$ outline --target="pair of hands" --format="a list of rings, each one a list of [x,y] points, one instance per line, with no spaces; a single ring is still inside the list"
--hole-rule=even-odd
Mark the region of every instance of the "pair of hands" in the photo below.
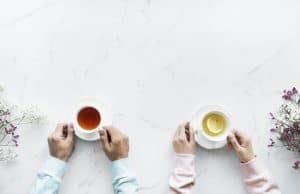
[[[48,142],[50,154],[54,157],[64,161],[67,161],[72,154],[75,146],[75,138],[74,127],[70,124],[65,123],[61,124],[58,124],[55,130],[48,138]],[[129,147],[129,138],[117,129],[111,126],[107,127],[103,127],[103,130],[100,131],[100,141],[102,145],[102,148],[109,159],[113,161],[128,157]]]
[[[227,144],[230,149],[234,150],[241,162],[245,163],[250,161],[255,157],[252,146],[251,139],[242,133],[242,132],[235,130],[231,132],[227,138]],[[194,154],[196,148],[196,144],[195,140],[194,131],[192,128],[189,124],[190,123],[184,123],[178,127],[173,138],[173,145],[174,149],[177,154]]]
[[[55,130],[48,138],[49,149],[51,155],[66,162],[71,155],[74,149],[75,141],[74,129],[72,125],[64,123],[65,124],[58,124]],[[113,161],[128,157],[129,147],[129,140],[127,136],[114,127],[113,126],[104,127],[100,132],[100,139],[102,146],[102,148],[109,159]],[[194,154],[196,147],[194,132],[194,130],[190,127],[189,123],[184,123],[178,127],[175,133],[173,140],[173,146],[176,153],[181,154]],[[252,147],[251,139],[239,131],[235,130],[227,137],[228,147],[235,151],[241,162],[247,162],[251,160],[255,157]]]

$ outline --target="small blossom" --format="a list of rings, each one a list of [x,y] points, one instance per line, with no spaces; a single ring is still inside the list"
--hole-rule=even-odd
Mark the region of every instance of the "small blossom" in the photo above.
[[[298,170],[300,166],[300,161],[296,161],[294,164],[293,168]]]
[[[270,145],[269,143],[268,147],[273,147],[275,143],[275,142],[271,137],[270,139]]]
[[[276,132],[278,130],[275,128],[271,128],[270,131],[272,132]]]
[[[21,135],[13,135],[13,138],[18,139],[20,136]]]
[[[271,118],[271,119],[275,119],[274,114],[270,112],[269,115]]]
[[[299,93],[298,92],[296,88],[294,86],[292,89],[292,93],[295,94]]]

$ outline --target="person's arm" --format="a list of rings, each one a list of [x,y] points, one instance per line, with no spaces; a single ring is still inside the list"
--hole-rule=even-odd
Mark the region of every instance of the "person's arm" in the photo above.
[[[112,181],[113,189],[115,194],[138,194],[138,183],[136,178],[130,170],[128,162],[129,142],[128,137],[117,129],[111,126],[107,127],[103,127],[103,130],[100,130],[100,139],[102,146],[102,148],[107,156],[111,162],[112,168]]]
[[[176,154],[176,158],[175,165],[173,172],[171,174],[169,181],[170,193],[176,193],[185,194],[190,193],[191,188],[194,184],[196,175],[195,168],[195,156],[191,154]]]
[[[278,186],[272,179],[268,171],[260,165],[256,158],[255,158],[250,161],[246,163],[241,163],[241,167],[243,172],[245,185],[247,190],[249,194],[281,194],[280,190]]]
[[[61,182],[63,177],[66,170],[66,162],[71,155],[73,151],[74,147],[74,130],[72,125],[64,124],[59,124],[55,130],[48,138],[48,142],[50,154],[51,155],[38,173],[34,184],[30,193],[31,194],[58,194]]]
[[[228,146],[235,151],[236,154],[239,158],[241,162],[241,167],[243,172],[245,185],[247,190],[249,194],[281,194],[279,187],[272,180],[269,173],[265,168],[261,167],[257,160],[253,151],[251,139],[239,131],[235,130],[228,136]]]
[[[195,166],[195,155],[194,155],[196,144],[195,146],[194,132],[192,128],[190,127],[188,123],[180,125],[175,133],[173,140],[173,145],[176,155],[175,166],[171,174],[169,181],[169,194],[187,194],[191,193],[191,190],[195,182],[196,175]]]
[[[66,162],[58,159],[51,156],[50,155],[48,159],[37,175],[36,180],[34,184],[30,193],[31,194],[57,194],[59,191],[60,185],[64,174],[66,170]]]
[[[133,194],[138,193],[138,183],[136,178],[130,170],[128,162],[128,158],[124,158],[124,159],[117,160],[112,162],[112,181],[113,189],[115,194]]]

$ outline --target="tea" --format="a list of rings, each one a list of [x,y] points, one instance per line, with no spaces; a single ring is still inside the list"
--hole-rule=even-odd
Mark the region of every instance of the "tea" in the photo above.
[[[96,109],[92,107],[86,107],[82,109],[81,109],[78,114],[77,117],[78,124],[84,129],[87,130],[92,130],[96,128],[97,128],[101,121],[101,117],[100,114],[97,109]]]
[[[203,129],[206,134],[210,136],[215,137],[220,135],[225,131],[227,123],[226,124],[226,120],[223,115],[216,113],[211,113],[207,115],[206,115],[202,122]]]

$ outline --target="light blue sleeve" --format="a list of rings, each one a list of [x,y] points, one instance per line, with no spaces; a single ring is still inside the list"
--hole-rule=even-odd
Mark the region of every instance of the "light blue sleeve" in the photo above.
[[[137,194],[138,192],[138,183],[136,178],[131,172],[129,168],[128,161],[128,160],[126,157],[125,159],[117,160],[112,162],[112,181],[114,192],[114,194]]]
[[[59,192],[60,185],[67,166],[65,162],[53,157],[49,156],[48,160],[46,162],[37,175],[36,180],[30,193],[31,194],[58,194]]]

